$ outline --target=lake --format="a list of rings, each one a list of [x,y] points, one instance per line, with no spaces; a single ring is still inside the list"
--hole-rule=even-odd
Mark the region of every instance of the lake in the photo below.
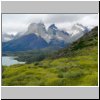
[[[8,66],[16,64],[25,64],[25,62],[21,62],[14,59],[16,57],[8,56],[2,56],[2,65]]]

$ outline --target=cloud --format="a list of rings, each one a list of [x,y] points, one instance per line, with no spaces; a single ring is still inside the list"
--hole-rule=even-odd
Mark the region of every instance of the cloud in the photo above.
[[[97,26],[98,24],[98,15],[96,14],[3,14],[2,17],[2,32],[5,33],[11,34],[15,34],[19,32],[24,32],[26,31],[29,24],[33,22],[36,23],[40,23],[38,22],[43,21],[45,23],[46,27],[46,29],[49,25],[54,23],[59,28],[69,30],[73,24],[78,23],[82,24],[89,27]]]
[[[66,23],[64,22],[68,23],[66,22],[72,22],[76,20],[77,21],[80,17],[79,16],[75,16],[75,18],[73,14],[55,14],[53,15],[49,15],[46,21],[48,23],[52,22],[53,23]]]

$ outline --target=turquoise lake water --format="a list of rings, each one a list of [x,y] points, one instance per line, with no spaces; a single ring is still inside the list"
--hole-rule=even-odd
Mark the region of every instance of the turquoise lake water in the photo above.
[[[2,59],[2,65],[8,66],[16,64],[25,64],[25,62],[21,62],[14,59],[16,57],[7,56],[3,56]]]

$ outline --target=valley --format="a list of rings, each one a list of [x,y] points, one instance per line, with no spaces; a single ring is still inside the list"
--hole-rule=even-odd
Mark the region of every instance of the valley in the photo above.
[[[25,61],[28,63],[24,64],[19,64],[11,65],[10,67],[4,66],[2,66],[2,85],[5,86],[97,86],[98,84],[98,27],[96,27],[89,32],[87,32],[76,41],[72,43],[68,46],[64,46],[63,48],[57,49],[59,48],[52,50],[54,49],[47,48],[40,50],[35,50],[20,52],[22,51],[15,52],[13,51],[16,49],[14,49],[11,51],[9,51],[10,49],[9,48],[7,54],[4,55],[17,55],[18,57],[17,59],[21,61]],[[4,47],[6,46],[8,47],[12,42],[9,41]],[[14,53],[15,54],[11,53],[12,52],[14,52]],[[17,44],[18,43],[13,43],[15,44]],[[8,50],[7,49],[3,49],[6,50]]]

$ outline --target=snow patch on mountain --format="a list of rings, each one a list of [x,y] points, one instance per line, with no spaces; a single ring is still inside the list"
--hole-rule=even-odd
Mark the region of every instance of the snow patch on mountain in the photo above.
[[[8,41],[13,39],[17,39],[23,36],[30,34],[34,34],[39,37],[40,37],[45,40],[48,44],[54,42],[52,41],[58,42],[56,41],[61,41],[61,42],[63,41],[65,43],[71,43],[75,41],[81,37],[86,33],[90,31],[88,28],[78,23],[73,25],[69,32],[68,32],[64,30],[58,29],[58,28],[55,24],[51,24],[46,30],[46,28],[43,22],[39,22],[41,23],[31,23],[28,28],[26,32],[20,32],[15,36],[11,36],[13,35],[8,36],[4,34],[2,36],[4,42],[5,40]]]
[[[70,34],[62,30],[60,30],[54,25],[56,24],[53,24],[49,26],[48,31],[49,36],[50,34],[51,39],[62,40],[66,42],[67,39],[69,35]]]
[[[9,41],[15,38],[15,35],[4,33],[2,35],[2,41],[5,42]]]
[[[71,43],[75,41],[81,37],[86,33],[90,31],[88,28],[82,25],[77,23],[78,24],[74,24],[72,27],[70,33],[71,31],[70,38],[68,40],[69,43]]]

